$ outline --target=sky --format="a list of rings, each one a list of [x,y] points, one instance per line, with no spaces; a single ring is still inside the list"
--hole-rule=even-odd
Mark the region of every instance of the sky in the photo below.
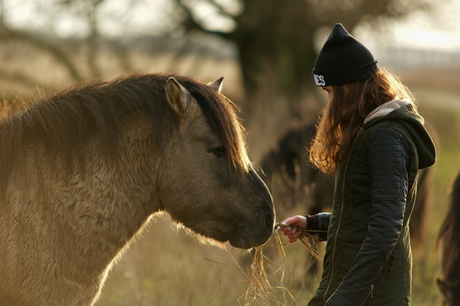
[[[384,35],[380,35],[375,44],[383,43],[406,47],[423,48],[428,48],[460,52],[460,4],[458,0],[438,1],[439,16],[435,17],[422,14],[415,14],[406,20],[388,25],[384,30]],[[115,36],[122,32],[129,35],[146,34],[155,34],[157,30],[169,24],[164,18],[165,13],[171,20],[175,18],[169,1],[161,0],[106,0],[100,10],[101,14],[108,16],[101,24],[101,32],[110,36]],[[6,20],[11,24],[21,27],[31,27],[63,37],[71,35],[86,36],[89,30],[86,24],[81,20],[72,15],[65,13],[53,14],[53,8],[49,4],[51,0],[3,0]],[[365,36],[366,42],[377,36],[364,28],[353,33],[358,39]],[[212,22],[218,26],[229,27],[235,26],[229,20],[221,19]],[[202,6],[197,11],[204,16],[212,13],[209,7]],[[229,0],[219,0],[230,8],[235,1]],[[81,5],[80,10],[84,11],[85,7]],[[232,9],[237,10],[242,8],[235,7]]]
[[[403,22],[398,23],[393,26],[392,33],[396,43],[410,46],[414,45],[426,48],[432,48],[453,51],[460,51],[460,1],[456,0],[450,0],[446,5],[439,5],[439,15],[430,17],[422,14],[415,14]]]

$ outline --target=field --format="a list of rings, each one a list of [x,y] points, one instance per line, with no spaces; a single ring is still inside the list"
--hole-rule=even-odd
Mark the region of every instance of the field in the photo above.
[[[263,249],[265,256],[264,265],[272,290],[272,298],[267,298],[261,290],[255,291],[249,276],[250,264],[253,255],[228,246],[226,250],[200,244],[171,222],[167,214],[153,217],[147,229],[140,235],[110,272],[97,305],[111,306],[120,305],[263,305],[306,305],[319,281],[320,271],[314,272],[309,268],[311,261],[302,243],[288,244],[282,237],[280,247],[273,238]],[[460,142],[458,138],[460,131],[460,92],[456,88],[455,80],[459,79],[459,72],[453,69],[441,71],[401,71],[401,75],[415,93],[420,102],[420,112],[436,129],[439,146],[433,181],[432,206],[428,216],[425,250],[414,253],[413,297],[412,306],[439,305],[438,294],[434,281],[438,274],[438,254],[435,248],[436,235],[447,210],[450,182],[460,168]],[[299,120],[290,121],[288,111],[282,101],[272,101],[268,108],[261,107],[243,122],[248,132],[250,156],[257,163],[274,142],[277,133],[287,126],[297,124]],[[224,90],[237,104],[242,95],[238,70],[234,62],[221,62],[217,61],[202,68],[198,74],[183,67],[173,70],[199,76],[203,80],[209,81],[225,75]],[[305,214],[303,200],[295,207],[286,210],[283,204],[288,201],[283,195],[282,185],[272,188],[279,222],[292,214]],[[2,81],[0,90],[8,94],[20,92],[32,95],[31,91]],[[155,71],[168,69],[161,65],[162,58],[145,64],[147,59],[138,57],[139,65]],[[315,115],[306,105],[300,112],[304,118],[311,120]],[[105,77],[112,77],[119,72],[114,68]],[[198,67],[193,58],[186,63]],[[33,69],[44,69],[28,65]],[[281,119],[274,116],[281,113]],[[56,87],[61,87],[67,84],[60,84]]]

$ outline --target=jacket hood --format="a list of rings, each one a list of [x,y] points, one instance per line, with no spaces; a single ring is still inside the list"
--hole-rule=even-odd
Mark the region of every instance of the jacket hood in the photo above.
[[[423,169],[432,166],[436,160],[436,150],[432,139],[424,126],[424,118],[413,112],[413,105],[407,100],[394,100],[384,104],[369,114],[369,115],[364,122],[364,130],[380,122],[387,120],[396,121],[404,127],[414,142],[417,148],[419,159],[419,169]]]

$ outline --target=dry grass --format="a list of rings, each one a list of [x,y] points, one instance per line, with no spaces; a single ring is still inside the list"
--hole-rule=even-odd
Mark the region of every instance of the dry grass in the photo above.
[[[297,230],[301,232],[299,239],[309,253],[311,255],[322,264],[323,260],[321,258],[319,247],[320,241],[318,237],[317,233],[322,232],[326,232],[324,231],[306,230],[301,228],[297,228]],[[276,232],[280,229],[284,228],[289,227],[287,224],[281,223],[277,223],[275,226],[275,232]]]
[[[264,245],[255,249],[252,263],[250,267],[249,275],[245,277],[249,280],[249,284],[244,295],[245,305],[298,305],[296,300],[287,287],[283,286],[284,282],[285,270],[288,261],[285,251],[284,244],[278,233],[280,229],[287,226],[286,224],[278,223],[275,226],[274,239],[276,243],[277,252],[271,252],[271,258],[263,253]],[[322,263],[320,248],[320,242],[317,235],[302,229],[299,229],[302,233],[299,238],[311,256],[310,266],[315,263],[311,260],[316,260]],[[272,285],[270,281],[278,273],[278,285]],[[282,266],[276,264],[273,260],[274,256],[281,260]],[[270,275],[267,271],[266,266],[274,267],[274,270]]]

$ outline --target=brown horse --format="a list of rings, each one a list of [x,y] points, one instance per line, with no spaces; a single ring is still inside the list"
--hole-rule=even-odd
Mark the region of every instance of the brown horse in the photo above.
[[[2,305],[93,305],[98,298],[103,283],[111,266],[155,213],[168,212],[177,223],[189,229],[202,238],[222,244],[227,241],[234,247],[246,249],[261,245],[270,238],[274,225],[274,210],[270,193],[249,162],[242,128],[235,114],[233,104],[220,93],[221,79],[208,85],[182,75],[136,74],[111,81],[80,86],[46,99],[20,112],[13,113],[3,106],[3,120],[0,124],[0,200],[0,300]]]
[[[276,147],[269,151],[263,158],[261,167],[265,175],[263,178],[272,191],[286,189],[283,195],[290,200],[285,199],[281,200],[288,209],[292,208],[300,202],[306,206],[304,211],[311,214],[318,213],[331,206],[335,184],[334,177],[323,173],[316,168],[311,166],[308,156],[308,150],[316,132],[315,124],[307,124],[302,126],[289,129],[278,137]]]
[[[441,293],[442,300],[442,304],[448,306],[453,306],[460,305],[460,172],[453,183],[450,198],[450,207],[438,234],[437,245],[440,249],[441,253],[440,268],[441,273],[440,278],[437,279],[437,284]]]

